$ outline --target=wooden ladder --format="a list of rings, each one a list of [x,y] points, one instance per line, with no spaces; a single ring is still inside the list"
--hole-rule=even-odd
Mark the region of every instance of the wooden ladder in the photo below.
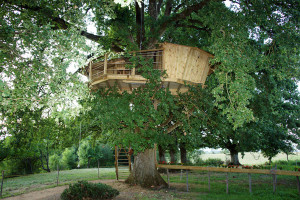
[[[123,179],[128,177],[131,171],[131,156],[129,153],[130,148],[125,148],[121,146],[119,146],[121,147],[115,146],[115,168],[117,181],[118,180],[122,178]]]

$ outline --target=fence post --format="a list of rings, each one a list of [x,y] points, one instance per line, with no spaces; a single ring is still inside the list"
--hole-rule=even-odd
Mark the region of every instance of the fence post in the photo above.
[[[168,184],[168,188],[170,188],[170,182],[169,173],[169,169],[167,169],[167,176]]]
[[[275,170],[272,172],[275,173],[271,176],[273,176],[273,193],[277,192],[276,191],[276,185],[277,179],[276,175],[277,163],[275,166]]]
[[[228,179],[229,173],[227,171],[226,176],[226,191],[227,195],[229,192],[229,188],[228,183],[229,185],[228,181],[229,183]]]
[[[183,172],[182,168],[181,171],[180,180],[182,180]]]
[[[59,164],[57,164],[57,187],[59,183]]]
[[[97,160],[98,164],[98,180],[100,178],[99,175],[99,159]]]
[[[211,189],[210,184],[210,171],[208,171],[208,189],[210,193],[210,187]]]
[[[252,191],[252,186],[251,179],[251,175],[252,174],[248,173],[249,181],[249,192],[251,195]]]
[[[186,182],[187,188],[187,192],[189,192],[188,178],[188,170],[186,170]]]
[[[4,170],[2,171],[2,175],[1,188],[0,197],[2,198],[3,185],[4,177]]]
[[[296,176],[297,184],[297,186],[299,194],[300,196],[300,185],[299,176]]]

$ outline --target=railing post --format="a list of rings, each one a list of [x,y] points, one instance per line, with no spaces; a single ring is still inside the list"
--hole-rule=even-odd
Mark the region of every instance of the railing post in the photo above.
[[[89,79],[91,82],[92,78],[92,61],[90,61],[89,66]]]
[[[107,73],[107,54],[105,54],[104,59],[104,75],[108,74]]]

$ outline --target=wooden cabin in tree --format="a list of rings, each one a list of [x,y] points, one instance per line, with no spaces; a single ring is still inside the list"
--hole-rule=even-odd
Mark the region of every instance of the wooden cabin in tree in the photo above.
[[[212,72],[212,70],[209,65],[209,61],[213,56],[213,55],[199,48],[169,43],[162,43],[156,49],[136,51],[131,53],[131,56],[141,56],[152,61],[152,65],[155,70],[165,70],[167,77],[163,79],[163,87],[168,88],[172,94],[183,93],[188,90],[187,84],[204,84],[208,75]],[[136,68],[129,69],[127,66],[131,64],[130,59],[125,57],[113,58],[108,58],[107,54],[105,55],[89,62],[88,66],[85,67],[85,75],[89,77],[90,85],[91,89],[106,88],[117,86],[122,91],[126,91],[130,92],[136,88],[146,83],[146,80],[137,69],[144,66],[139,66]]]

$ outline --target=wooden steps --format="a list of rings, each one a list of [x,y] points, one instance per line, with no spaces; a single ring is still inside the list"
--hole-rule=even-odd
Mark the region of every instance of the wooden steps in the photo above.
[[[116,176],[117,180],[121,179],[125,179],[130,175],[131,169],[131,156],[129,152],[130,150],[130,148],[125,148],[121,146],[120,147],[116,146],[115,147],[115,166]]]

